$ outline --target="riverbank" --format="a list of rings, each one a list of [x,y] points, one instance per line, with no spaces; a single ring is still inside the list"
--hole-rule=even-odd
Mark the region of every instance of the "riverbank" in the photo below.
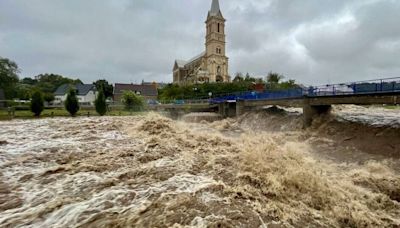
[[[33,116],[33,113],[28,110],[15,110],[11,117],[9,112],[8,111],[4,109],[0,109],[0,121],[6,121],[12,119],[38,119],[38,118]],[[64,109],[45,109],[39,118],[45,118],[64,117],[70,117],[70,114]],[[107,112],[106,116],[127,116],[140,115],[144,113],[142,112],[133,112],[122,110],[113,110],[108,112]],[[99,116],[97,113],[95,109],[81,109],[77,114],[77,116],[85,117],[89,116]]]

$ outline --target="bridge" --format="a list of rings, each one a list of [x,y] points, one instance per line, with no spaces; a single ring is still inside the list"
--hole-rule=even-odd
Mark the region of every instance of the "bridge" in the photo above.
[[[195,102],[191,101],[184,101],[180,104],[175,104],[159,105],[149,108],[153,110],[166,110],[172,112],[178,112],[183,110],[187,112],[206,111],[217,111],[224,117],[232,117],[241,115],[247,111],[257,109],[266,106],[275,105],[285,107],[298,107],[303,108],[304,127],[310,127],[314,118],[320,115],[329,113],[331,109],[332,105],[346,104],[365,105],[385,104],[390,105],[395,105],[400,104],[400,78],[386,78],[381,79],[357,82],[327,85],[319,86],[301,87],[293,89],[272,91],[257,92],[253,91],[222,95],[209,99],[200,100]]]
[[[365,105],[383,104],[392,105],[400,104],[400,78],[387,78],[374,80],[358,82],[319,86],[315,87],[302,88],[274,91],[237,93],[211,99],[209,104],[218,104],[220,114],[225,117],[241,116],[244,112],[260,107],[272,105],[276,105],[286,107],[299,107],[303,108],[304,127],[310,127],[314,118],[322,114],[326,114],[330,112],[332,105],[346,104]]]

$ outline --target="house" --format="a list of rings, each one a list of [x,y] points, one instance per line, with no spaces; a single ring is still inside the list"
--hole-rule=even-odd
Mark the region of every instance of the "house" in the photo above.
[[[157,89],[161,89],[165,88],[168,84],[169,83],[159,82],[148,82],[142,81],[142,85],[152,85],[152,84],[156,85]]]
[[[77,85],[64,84],[59,87],[54,94],[55,95],[55,99],[54,104],[63,104],[65,101],[67,97],[68,92],[71,87],[76,89],[77,91],[77,97],[80,104],[87,105],[93,105],[95,101],[96,97],[97,94],[95,85],[91,84],[75,84]]]
[[[157,100],[158,96],[158,92],[157,85],[155,84],[144,84],[140,85],[136,84],[121,84],[117,83],[114,87],[114,101],[117,102],[121,102],[123,93],[125,91],[131,91],[138,95],[142,96],[146,101],[153,100]]]
[[[0,108],[2,108],[6,106],[5,103],[5,95],[3,90],[1,88],[0,90]]]

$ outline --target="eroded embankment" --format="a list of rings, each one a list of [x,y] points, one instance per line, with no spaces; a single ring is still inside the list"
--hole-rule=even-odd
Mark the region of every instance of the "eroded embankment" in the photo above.
[[[273,223],[280,223],[283,227],[322,226],[352,226],[385,227],[400,225],[400,207],[399,200],[400,184],[399,177],[383,162],[369,162],[363,165],[340,165],[315,157],[313,145],[305,133],[298,131],[262,132],[247,129],[243,120],[225,120],[213,123],[191,124],[173,121],[154,114],[141,117],[61,119],[33,121],[2,122],[0,141],[7,141],[0,148],[1,191],[0,199],[17,199],[15,204],[0,208],[0,226],[81,227],[166,227],[170,226],[217,227],[258,227]],[[296,127],[296,116],[292,124]]]
[[[323,116],[315,120],[312,127],[305,130],[302,129],[302,118],[301,111],[296,109],[289,110],[285,110],[277,108],[272,108],[262,111],[248,113],[240,117],[238,121],[234,120],[228,120],[227,123],[231,123],[249,131],[263,132],[267,132],[275,134],[284,134],[286,140],[303,141],[307,142],[312,148],[316,155],[333,160],[337,162],[362,163],[372,160],[376,160],[380,161],[394,159],[398,161],[400,158],[400,111],[383,110],[383,108],[372,107],[368,108],[357,106],[338,106],[333,109],[331,116]],[[392,167],[400,171],[400,163],[395,163]]]

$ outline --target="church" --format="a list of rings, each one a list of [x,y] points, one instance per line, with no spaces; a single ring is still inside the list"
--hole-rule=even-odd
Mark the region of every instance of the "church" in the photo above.
[[[213,0],[210,11],[209,10],[206,22],[206,31],[205,52],[202,53],[187,61],[179,60],[175,61],[173,69],[173,82],[176,84],[209,83],[220,82],[230,82],[230,78],[228,68],[228,58],[226,55],[226,51],[225,20],[220,9],[219,0]]]

